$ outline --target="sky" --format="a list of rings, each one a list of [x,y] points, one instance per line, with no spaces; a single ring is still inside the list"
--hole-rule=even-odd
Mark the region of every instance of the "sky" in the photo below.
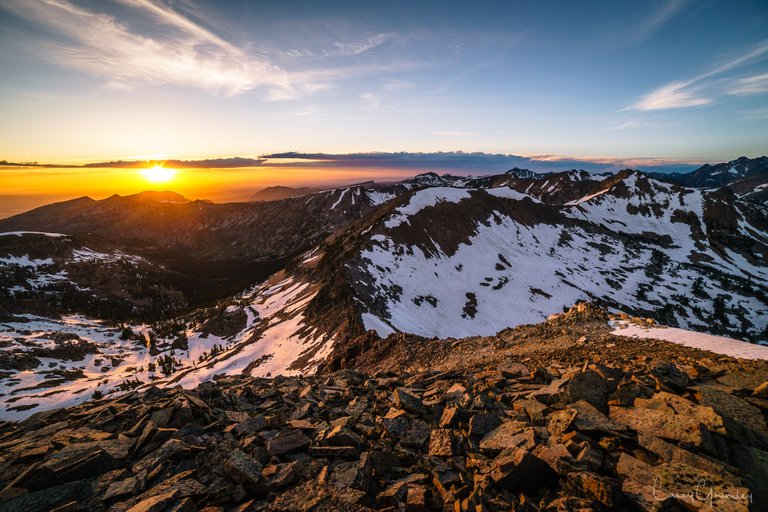
[[[429,2],[133,0],[0,0],[0,161],[72,164],[118,160],[248,158],[292,152],[306,154],[479,152],[547,163],[559,159],[598,163],[648,162],[678,164],[727,161],[742,155],[754,157],[768,153],[768,4],[764,0],[536,1]],[[290,174],[284,166],[268,175],[276,181]],[[501,163],[487,172],[505,171]],[[488,163],[481,157],[470,168]]]
[[[268,152],[461,151],[583,157],[655,157],[710,160],[764,152],[768,135],[768,5],[764,0],[603,2],[542,1],[538,2],[342,2],[139,0],[0,0],[1,89],[0,155],[7,160],[82,161],[152,157],[252,156]]]

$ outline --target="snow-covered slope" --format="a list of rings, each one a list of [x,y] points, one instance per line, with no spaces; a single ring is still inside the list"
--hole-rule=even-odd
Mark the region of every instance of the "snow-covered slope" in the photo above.
[[[644,326],[625,320],[612,321],[613,329],[612,334],[634,338],[657,339],[667,341],[689,347],[695,348],[742,359],[759,359],[768,360],[768,346],[745,342],[739,340],[681,329],[661,326]]]
[[[352,284],[363,307],[365,325],[383,335],[397,330],[426,336],[452,337],[494,333],[505,327],[539,321],[579,300],[595,300],[612,307],[654,317],[665,323],[753,340],[765,339],[768,322],[768,265],[759,256],[766,253],[766,231],[735,204],[721,205],[721,197],[652,180],[639,173],[629,173],[602,193],[558,209],[523,196],[498,198],[500,189],[482,190],[427,189],[415,193],[408,204],[397,209],[373,229],[355,264],[356,282]],[[713,227],[731,221],[737,229],[728,230],[727,236]],[[717,207],[725,218],[711,219]]]
[[[18,420],[40,411],[77,404],[99,395],[109,395],[148,385],[193,387],[218,375],[243,375],[262,376],[309,373],[331,352],[334,335],[320,332],[305,321],[305,308],[317,292],[317,285],[280,274],[267,282],[248,290],[215,308],[156,325],[129,325],[124,328],[90,318],[72,315],[56,319],[27,315],[0,323],[0,420]]]

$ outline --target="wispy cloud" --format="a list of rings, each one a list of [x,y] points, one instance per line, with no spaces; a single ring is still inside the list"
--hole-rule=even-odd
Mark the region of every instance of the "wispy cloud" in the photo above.
[[[644,111],[702,106],[713,102],[712,98],[701,96],[699,90],[690,87],[697,81],[693,80],[691,81],[680,81],[671,83],[661,87],[643,96],[640,100],[629,107],[625,110],[633,110]]]
[[[623,34],[623,39],[629,39],[638,43],[648,40],[662,27],[679,13],[689,0],[667,0],[662,3],[660,7],[638,23],[631,29]]]
[[[60,65],[81,70],[104,79],[108,88],[127,91],[143,85],[178,85],[198,88],[229,96],[241,94],[261,89],[267,101],[287,101],[335,88],[332,81],[368,74],[384,72],[392,68],[376,62],[360,62],[358,57],[394,39],[395,33],[380,33],[361,36],[347,32],[341,33],[349,40],[336,40],[315,56],[314,66],[296,70],[284,67],[283,57],[292,51],[270,52],[247,43],[236,45],[210,30],[187,15],[190,11],[187,3],[167,4],[158,0],[114,0],[121,5],[120,18],[106,10],[110,4],[99,4],[86,8],[70,0],[0,0],[0,9],[10,11],[34,24],[43,38],[41,54]]]
[[[768,119],[768,108],[758,108],[760,109],[749,110],[745,110],[740,112],[740,118],[746,120],[759,120]]]
[[[765,40],[743,51],[740,55],[722,64],[703,74],[687,80],[675,81],[660,87],[643,96],[636,102],[623,110],[647,111],[704,106],[715,102],[717,98],[725,94],[737,95],[754,94],[760,94],[768,91],[768,74],[757,75],[752,77],[736,79],[732,77],[722,77],[721,75],[757,58],[768,52],[768,40]]]
[[[359,41],[343,42],[334,42],[334,48],[327,53],[349,56],[360,55],[381,45],[393,38],[396,35],[392,33],[382,33],[371,36]]]
[[[641,128],[657,126],[653,123],[632,119],[634,120],[629,120],[617,125],[609,127],[612,130],[623,130]]]
[[[768,93],[768,73],[764,73],[758,75],[734,80],[727,88],[727,93],[733,95],[747,95]]]
[[[139,84],[173,84],[197,87],[230,95],[242,93],[261,86],[288,87],[288,77],[284,70],[269,62],[248,56],[241,50],[167,7],[148,0],[121,0],[141,15],[151,17],[158,23],[171,26],[176,30],[165,33],[163,37],[152,37],[134,32],[111,15],[88,10],[66,0],[3,0],[4,7],[54,33],[61,41],[45,43],[47,53],[59,64],[74,67],[104,78],[112,88],[129,89]]]

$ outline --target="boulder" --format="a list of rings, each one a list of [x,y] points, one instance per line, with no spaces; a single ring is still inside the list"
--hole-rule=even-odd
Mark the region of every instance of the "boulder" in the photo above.
[[[397,388],[394,393],[394,402],[397,407],[410,413],[423,416],[427,416],[428,412],[421,400],[404,388]]]
[[[489,453],[498,453],[505,449],[520,446],[524,446],[529,447],[534,441],[534,431],[523,422],[510,420],[503,423],[498,427],[487,434],[480,440],[479,446],[481,451]]]
[[[454,435],[454,431],[450,429],[435,429],[431,431],[430,438],[428,454],[432,456],[443,457],[449,457],[455,454],[456,439]]]
[[[310,439],[300,430],[295,429],[291,430],[285,430],[280,432],[275,436],[268,440],[266,444],[266,448],[269,454],[273,456],[302,451],[306,450],[310,444]]]
[[[557,475],[547,463],[526,450],[519,448],[515,448],[505,455],[500,456],[494,461],[494,465],[490,475],[495,484],[514,493],[524,492],[533,494],[542,488],[551,486],[557,479]]]
[[[398,439],[404,436],[408,429],[409,425],[408,415],[404,410],[391,408],[385,416],[380,419],[387,434],[393,438]]]
[[[224,464],[223,468],[227,475],[232,477],[240,482],[250,484],[254,486],[258,485],[261,480],[261,474],[262,468],[260,463],[239,449],[235,449]]]
[[[607,411],[607,405],[608,397],[612,390],[606,379],[594,370],[588,369],[574,375],[567,384],[565,388],[565,397],[568,403],[573,403],[584,399],[598,409],[603,411]]]
[[[473,415],[470,419],[468,427],[468,435],[474,435],[483,436],[498,427],[501,423],[501,421],[497,415],[493,413],[479,413]]]
[[[568,493],[576,496],[594,500],[606,507],[613,508],[619,503],[622,494],[621,487],[621,482],[617,479],[608,477],[585,471],[570,472],[565,479],[564,488]]]
[[[657,389],[671,390],[677,392],[683,392],[689,384],[690,380],[688,375],[677,367],[674,363],[662,363],[651,369],[651,373],[657,381]]]
[[[610,419],[619,424],[625,425],[639,432],[654,434],[658,436],[683,442],[706,449],[713,454],[716,450],[710,433],[727,434],[722,418],[711,408],[698,405],[684,398],[665,392],[659,392],[649,399],[636,398],[634,407],[627,408],[616,406],[610,406]]]

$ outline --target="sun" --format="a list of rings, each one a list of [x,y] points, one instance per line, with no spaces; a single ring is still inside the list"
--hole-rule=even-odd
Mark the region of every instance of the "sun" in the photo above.
[[[176,176],[176,169],[165,168],[159,165],[153,167],[140,170],[140,173],[148,182],[157,184],[168,183]]]

